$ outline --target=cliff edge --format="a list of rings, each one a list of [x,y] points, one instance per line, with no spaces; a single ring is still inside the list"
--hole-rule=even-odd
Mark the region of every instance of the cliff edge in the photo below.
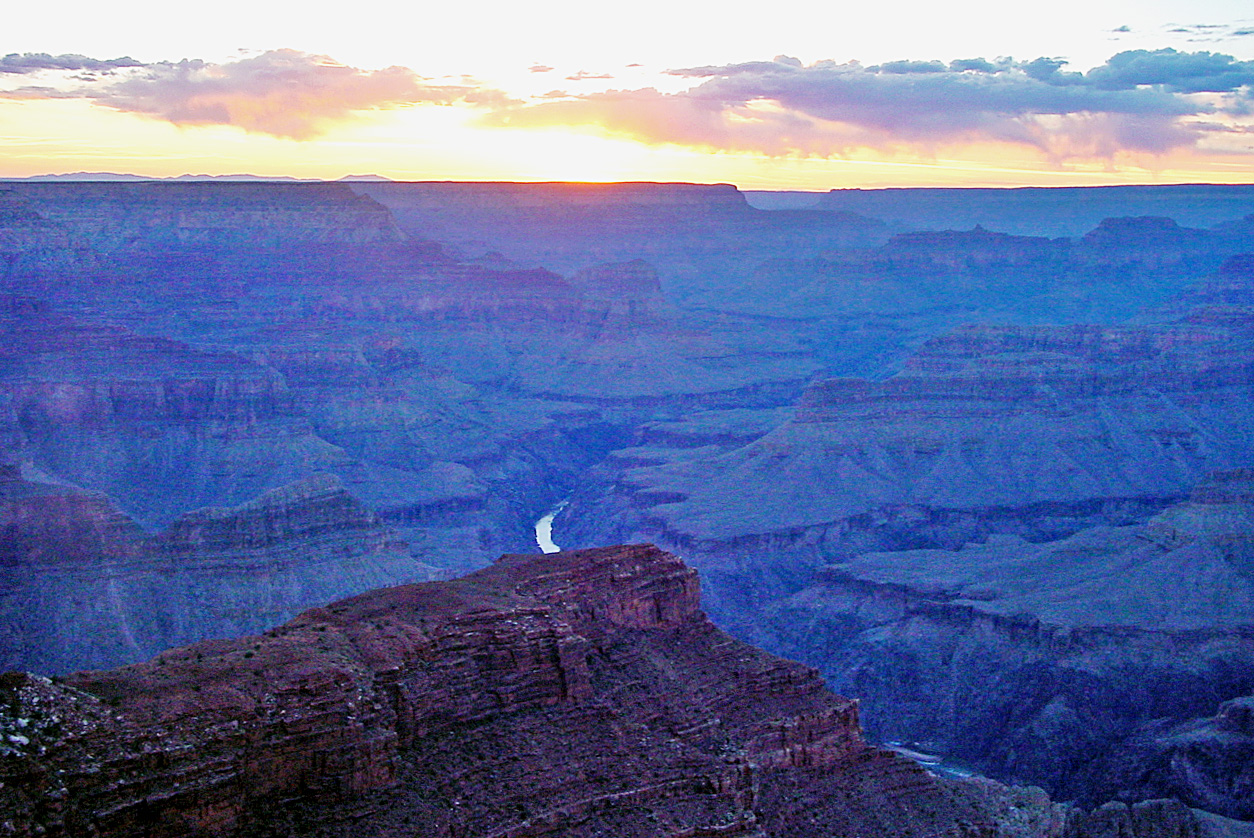
[[[458,580],[387,588],[311,610],[262,636],[194,644],[118,670],[80,672],[55,682],[15,671],[0,680],[0,834],[57,836],[509,836],[808,835],[821,826],[823,834],[1061,835],[1070,817],[1039,792],[941,780],[908,759],[863,743],[855,703],[828,692],[814,669],[769,655],[723,634],[700,612],[698,579],[680,560],[647,544],[500,559],[495,565]]]

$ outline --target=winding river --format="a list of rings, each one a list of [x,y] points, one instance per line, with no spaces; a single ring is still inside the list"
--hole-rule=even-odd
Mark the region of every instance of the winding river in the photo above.
[[[561,549],[552,539],[552,526],[554,518],[567,506],[568,501],[564,500],[536,522],[535,527],[535,536],[536,542],[542,552],[547,554],[557,552]]]

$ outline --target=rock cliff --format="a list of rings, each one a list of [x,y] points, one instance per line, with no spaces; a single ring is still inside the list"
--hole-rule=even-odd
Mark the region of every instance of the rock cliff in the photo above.
[[[826,693],[815,671],[770,657],[722,635],[699,613],[696,576],[674,558],[648,547],[624,547],[538,557],[511,556],[461,581],[386,589],[310,611],[263,636],[188,646],[121,670],[80,673],[55,683],[18,673],[5,676],[4,819],[10,835],[296,835],[316,826],[328,834],[386,835],[403,826],[416,835],[583,835],[606,829],[622,835],[759,834],[755,801],[775,770],[831,768],[864,753],[854,704]],[[936,791],[917,775],[908,783],[925,796]]]
[[[106,253],[158,249],[175,246],[264,247],[318,243],[380,243],[401,241],[403,237],[386,211],[370,199],[355,194],[347,185],[330,183],[280,183],[216,182],[66,183],[26,182],[7,186],[43,218],[61,224],[79,239]]]
[[[1242,670],[1241,582],[1216,555],[1172,550],[1128,572],[1143,586],[1167,572],[1207,577],[1136,603],[1118,593],[1132,530],[1186,498],[1211,470],[1250,467],[1254,282],[1249,263],[1254,234],[1242,190],[1084,191],[1068,222],[1113,196],[1137,201],[1086,220],[1061,241],[995,226],[889,234],[886,225],[835,210],[757,211],[728,185],[392,184],[366,186],[213,184],[14,184],[0,199],[0,452],[4,660],[62,670],[138,660],[168,644],[265,629],[307,606],[373,587],[464,572],[531,544],[535,520],[564,500],[555,539],[566,547],[653,540],[679,549],[706,574],[706,606],[725,627],[807,649],[804,614],[790,630],[770,604],[815,585],[814,569],[869,553],[933,550],[976,565],[1008,543],[1028,565],[1042,543],[1075,537],[1074,604],[1050,589],[1045,571],[969,606],[980,631],[1017,627],[998,660],[1009,670],[973,670],[974,683],[1021,679],[1020,615],[1047,625],[1071,615],[1090,629],[1102,602],[1117,607],[1096,650],[1041,693],[1083,696],[1082,684],[1120,682],[1103,664],[1138,648],[1148,670],[1211,634],[1196,672],[1166,667],[1189,711],[1158,728],[1140,727],[1149,704],[1130,699],[1123,728],[1091,724],[1122,742],[1164,743],[1248,690]],[[1009,766],[1048,765],[1085,722],[1027,701]],[[937,653],[953,635],[921,619],[911,654],[937,670],[965,659]],[[1132,800],[1164,785],[1133,779],[1106,782]],[[960,573],[954,600],[990,595]],[[1177,213],[1177,197],[1215,199]],[[1153,754],[1186,752],[1147,744]]]
[[[720,633],[701,613],[697,576],[676,558],[647,545],[511,557],[461,580],[385,589],[311,610],[261,636],[191,645],[118,670],[81,672],[56,681],[16,672],[0,677],[0,820],[7,835],[26,836],[372,836],[788,836],[827,834],[1083,838],[1104,834],[1084,827],[1103,821],[1051,803],[1042,793],[979,782],[941,780],[902,756],[864,744],[855,703],[828,693],[814,670],[766,654]],[[1125,836],[1198,835],[1196,821],[1180,806],[1135,809]]]

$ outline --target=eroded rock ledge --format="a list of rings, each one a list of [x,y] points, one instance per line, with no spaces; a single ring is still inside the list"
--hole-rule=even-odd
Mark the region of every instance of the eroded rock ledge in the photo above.
[[[864,744],[854,702],[831,694],[813,669],[772,656],[724,635],[700,612],[697,575],[678,559],[647,544],[500,559],[495,565],[460,580],[387,588],[311,610],[260,637],[198,643],[119,670],[81,672],[58,681],[10,672],[0,682],[0,835],[104,836],[349,836],[581,836],[810,835],[819,823],[825,835],[1075,835],[1076,817],[1038,792],[940,780],[903,757]]]

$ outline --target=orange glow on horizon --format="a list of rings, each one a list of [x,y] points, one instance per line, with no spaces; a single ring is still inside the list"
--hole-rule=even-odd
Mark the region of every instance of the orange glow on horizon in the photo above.
[[[1203,182],[1254,183],[1254,155],[1195,151],[1051,164],[1030,148],[989,143],[946,149],[929,158],[917,153],[862,150],[845,157],[768,156],[741,152],[713,152],[677,146],[651,145],[589,129],[482,127],[470,109],[452,106],[422,106],[367,112],[338,126],[321,139],[297,142],[221,126],[179,127],[154,119],[105,109],[81,100],[0,101],[0,178],[83,172],[117,172],[153,177],[240,174],[333,180],[351,174],[375,174],[396,180],[531,181],[670,181],[734,183],[743,189],[823,191],[833,188],[935,186],[1056,186]]]

